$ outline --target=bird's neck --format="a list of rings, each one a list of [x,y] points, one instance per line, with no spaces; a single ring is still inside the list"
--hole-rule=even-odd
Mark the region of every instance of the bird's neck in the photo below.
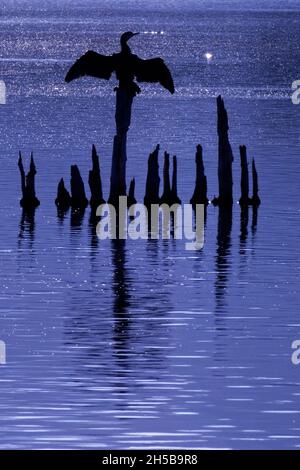
[[[131,52],[131,50],[126,41],[122,40],[124,41],[121,40],[121,51],[124,53],[130,54]]]

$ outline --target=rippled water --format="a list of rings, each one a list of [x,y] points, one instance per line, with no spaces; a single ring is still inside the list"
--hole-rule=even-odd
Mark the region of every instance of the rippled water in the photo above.
[[[145,11],[143,2],[82,2],[47,4],[6,1],[0,19],[0,78],[7,83],[7,105],[1,106],[0,235],[0,339],[6,342],[7,364],[0,366],[0,448],[295,448],[300,446],[300,368],[291,363],[291,341],[300,338],[299,303],[299,107],[291,105],[291,81],[298,79],[300,14],[297,2],[264,2],[258,11],[252,1],[247,11],[240,11],[240,1],[230,11],[213,2],[207,10],[194,1],[157,3],[149,0]],[[69,63],[89,47],[109,54],[118,48],[119,32],[129,29],[145,32],[131,42],[133,50],[142,56],[163,55],[174,74],[177,92],[173,97],[154,85],[143,85],[143,93],[134,102],[134,113],[128,143],[128,177],[135,176],[137,197],[143,199],[148,155],[157,143],[178,156],[179,195],[187,203],[193,191],[195,145],[202,143],[210,198],[217,193],[216,95],[223,94],[229,114],[230,136],[234,154],[235,201],[239,198],[239,144],[247,144],[249,157],[255,157],[260,181],[261,207],[242,216],[238,205],[234,204],[232,214],[208,207],[203,251],[187,252],[183,240],[98,241],[88,209],[82,218],[70,213],[59,219],[54,202],[57,182],[62,175],[68,183],[70,164],[77,163],[87,182],[92,142],[96,144],[100,156],[104,191],[107,196],[114,123],[114,84],[87,79],[65,86],[63,79]],[[18,150],[22,149],[26,166],[32,149],[37,167],[37,193],[42,203],[33,217],[24,215],[19,207],[20,185],[17,167]],[[211,52],[214,58],[208,65],[203,53]],[[284,9],[270,11],[275,4]]]

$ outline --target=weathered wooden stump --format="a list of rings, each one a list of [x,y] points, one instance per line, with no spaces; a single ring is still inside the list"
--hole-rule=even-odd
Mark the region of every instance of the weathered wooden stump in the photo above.
[[[89,179],[88,181],[91,193],[90,203],[91,209],[95,209],[102,204],[106,202],[103,197],[102,186],[101,175],[100,170],[99,157],[97,153],[95,145],[92,145],[92,168],[89,172]]]
[[[40,205],[40,202],[36,196],[35,189],[35,181],[36,169],[32,153],[31,152],[30,166],[29,171],[26,176],[23,165],[21,152],[19,152],[19,156],[18,165],[21,176],[21,180],[22,198],[20,201],[20,205],[25,209],[31,209],[35,208]]]
[[[63,178],[61,178],[58,184],[57,191],[57,196],[55,200],[55,203],[59,210],[65,211],[68,210],[71,205],[71,197],[69,193],[65,187]]]
[[[128,207],[129,207],[137,203],[135,196],[135,178],[133,178],[130,182],[129,190],[128,194],[127,203]]]
[[[249,197],[249,175],[248,171],[247,152],[246,145],[245,147],[244,145],[239,147],[240,151],[241,173],[241,196],[239,200],[239,204],[242,206],[247,206],[251,203],[251,199]]]
[[[113,149],[110,183],[110,193],[108,202],[113,205],[118,206],[120,196],[126,196],[126,168],[127,154],[126,150],[127,138],[127,134],[131,121],[131,112],[133,100],[135,93],[129,89],[121,88],[116,88],[116,111],[115,115],[116,127],[116,134],[114,138]]]
[[[190,201],[194,208],[197,204],[201,204],[208,205],[207,190],[207,180],[204,169],[202,150],[202,146],[197,144],[196,151],[195,159],[196,165],[196,176],[195,187],[193,195]]]
[[[249,196],[249,177],[247,157],[247,153],[246,146],[240,146],[241,168],[241,196],[238,203],[242,206],[250,205],[258,207],[261,203],[258,193],[258,177],[257,173],[254,158],[252,161],[252,174],[253,194],[251,199]]]
[[[159,145],[157,145],[154,151],[149,155],[148,164],[148,169],[147,173],[146,186],[144,201],[145,206],[149,206],[152,204],[159,204],[160,200],[159,195],[159,188],[160,184],[159,169],[158,157],[159,151]]]
[[[228,117],[224,102],[221,96],[218,96],[217,101],[217,105],[218,121],[217,125],[218,131],[218,170],[219,192],[219,196],[212,201],[214,205],[224,205],[222,206],[232,205],[233,202],[232,189],[233,184],[232,179],[232,169],[233,155],[228,135],[229,126],[228,125]]]
[[[85,208],[88,204],[88,200],[86,196],[84,185],[83,181],[78,168],[77,165],[71,165],[71,183],[70,181],[71,189],[71,205],[73,209],[81,209]]]
[[[171,205],[172,201],[172,197],[170,181],[169,168],[170,170],[170,158],[169,154],[165,151],[164,156],[163,178],[163,193],[160,199],[160,204],[164,204]]]
[[[261,201],[258,194],[259,189],[258,186],[258,177],[255,164],[255,160],[253,158],[252,163],[252,174],[253,186],[252,205],[257,207],[260,205]]]
[[[181,200],[178,195],[177,188],[177,158],[175,154],[173,157],[173,169],[172,178],[171,197],[171,204],[181,204]]]

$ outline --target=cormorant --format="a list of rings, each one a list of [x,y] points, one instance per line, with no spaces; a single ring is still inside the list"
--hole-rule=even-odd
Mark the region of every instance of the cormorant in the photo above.
[[[133,33],[129,31],[122,34],[120,39],[121,47],[121,52],[109,56],[103,55],[93,51],[88,51],[75,62],[69,70],[64,80],[68,82],[86,75],[109,80],[114,71],[119,82],[119,89],[125,89],[131,92],[133,96],[141,91],[139,87],[134,81],[135,78],[138,82],[158,82],[172,94],[175,92],[173,80],[169,69],[161,58],[154,58],[145,60],[132,53],[130,48],[127,44],[128,40],[139,33]]]

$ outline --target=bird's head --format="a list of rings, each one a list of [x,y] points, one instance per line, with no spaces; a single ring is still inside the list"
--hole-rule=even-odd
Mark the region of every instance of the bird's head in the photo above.
[[[132,38],[134,36],[140,34],[137,32],[138,33],[134,33],[130,31],[129,31],[127,32],[126,32],[122,34],[120,39],[121,43],[122,44],[126,44],[128,40]]]

